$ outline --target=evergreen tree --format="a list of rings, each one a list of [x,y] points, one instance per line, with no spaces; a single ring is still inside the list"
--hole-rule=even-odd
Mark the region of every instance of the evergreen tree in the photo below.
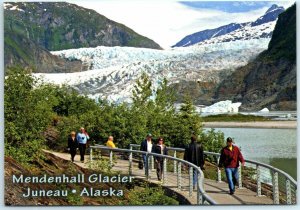
[[[178,133],[177,135],[180,135],[181,139],[180,140],[176,142],[176,145],[182,147],[188,143],[189,143],[192,134],[193,135],[199,136],[199,135],[202,131],[202,124],[200,115],[196,112],[195,106],[193,104],[191,97],[187,95],[184,99],[183,103],[179,111],[177,123],[178,123],[177,127]]]

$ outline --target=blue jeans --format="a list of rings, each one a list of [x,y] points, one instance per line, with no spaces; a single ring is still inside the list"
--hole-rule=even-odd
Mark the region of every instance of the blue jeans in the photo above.
[[[238,172],[238,168],[225,168],[225,171],[229,187],[230,191],[230,192],[234,192],[235,190],[235,184],[237,183],[239,176]]]
[[[197,183],[198,179],[198,175],[197,170],[193,168],[193,185],[194,187]]]
[[[147,165],[146,162],[147,156],[143,154],[142,155],[144,166],[145,174],[146,176],[146,165]],[[149,166],[147,166],[147,167],[148,167]]]
[[[144,165],[145,168],[146,165],[146,155],[142,154],[143,161]]]

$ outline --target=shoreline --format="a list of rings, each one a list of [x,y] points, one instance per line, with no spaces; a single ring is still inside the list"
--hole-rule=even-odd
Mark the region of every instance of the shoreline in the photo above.
[[[203,122],[203,128],[268,128],[273,129],[271,128],[282,129],[296,129],[297,127],[297,121],[257,121],[253,122]]]

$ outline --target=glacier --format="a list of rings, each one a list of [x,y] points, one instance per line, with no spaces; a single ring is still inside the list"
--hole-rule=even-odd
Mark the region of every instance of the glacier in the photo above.
[[[228,100],[224,101],[221,101],[214,104],[210,106],[202,108],[200,111],[202,113],[238,113],[240,107],[242,103],[240,102],[232,103],[232,101]]]
[[[80,93],[85,94],[92,98],[100,98],[115,102],[131,102],[132,91],[137,79],[141,76],[143,72],[147,74],[151,80],[155,90],[162,82],[165,77],[170,84],[182,81],[209,81],[220,82],[225,75],[227,75],[239,67],[245,65],[262,51],[267,49],[270,38],[259,38],[261,39],[240,40],[222,43],[208,43],[204,45],[196,45],[188,47],[183,47],[164,50],[158,50],[142,48],[122,47],[110,47],[100,46],[93,48],[88,48],[72,49],[50,52],[53,54],[66,59],[73,60],[75,59],[80,60],[87,65],[89,70],[80,72],[68,73],[37,73],[33,74],[35,77],[42,78],[44,82],[54,83],[58,85],[67,84],[77,89]]]

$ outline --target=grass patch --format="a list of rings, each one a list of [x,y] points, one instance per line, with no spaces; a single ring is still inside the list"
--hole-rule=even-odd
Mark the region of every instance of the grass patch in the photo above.
[[[260,116],[251,115],[235,114],[230,115],[226,114],[220,114],[218,115],[213,115],[202,117],[203,122],[243,122],[260,121],[268,121],[271,119],[266,117]]]

